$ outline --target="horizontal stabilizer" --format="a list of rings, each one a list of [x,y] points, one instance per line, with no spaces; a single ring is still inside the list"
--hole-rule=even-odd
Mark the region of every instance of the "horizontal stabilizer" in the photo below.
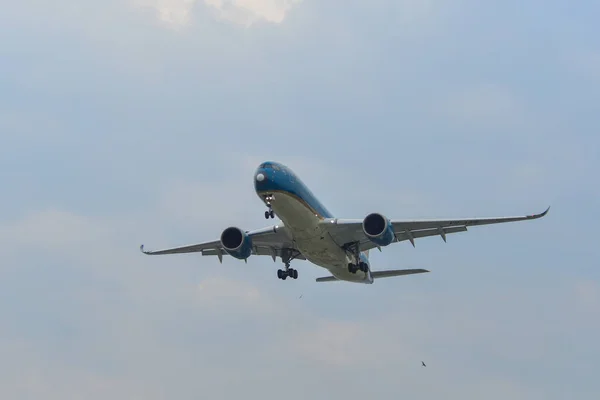
[[[390,277],[406,275],[422,273],[431,272],[424,269],[405,269],[403,270],[394,270],[376,271],[372,271],[371,274],[374,279]]]
[[[374,279],[384,278],[398,276],[414,274],[430,272],[430,271],[423,269],[405,269],[401,270],[393,270],[375,271],[371,271],[371,274]],[[326,277],[321,277],[316,279],[316,282],[325,282],[338,281],[338,279],[333,276]]]
[[[325,282],[338,281],[338,279],[336,277],[332,276],[326,276],[328,277],[324,277],[316,278],[316,282]]]

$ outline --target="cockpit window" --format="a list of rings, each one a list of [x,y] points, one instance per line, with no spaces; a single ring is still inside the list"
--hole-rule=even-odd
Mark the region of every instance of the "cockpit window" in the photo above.
[[[258,168],[271,168],[274,170],[281,171],[282,169],[280,166],[275,163],[271,162],[264,162],[258,166],[260,167]]]

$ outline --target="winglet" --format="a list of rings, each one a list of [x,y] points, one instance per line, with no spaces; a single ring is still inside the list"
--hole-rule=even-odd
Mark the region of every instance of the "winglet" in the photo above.
[[[145,254],[149,254],[149,252],[144,250],[144,245],[142,245],[144,244],[140,245],[140,251]]]
[[[546,216],[549,211],[551,207],[549,206],[545,211],[539,214],[535,214],[530,216],[530,218],[534,219],[541,218],[545,216]]]

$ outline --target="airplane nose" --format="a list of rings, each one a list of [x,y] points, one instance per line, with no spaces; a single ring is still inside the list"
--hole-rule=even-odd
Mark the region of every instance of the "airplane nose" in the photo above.
[[[255,189],[260,191],[264,190],[268,187],[273,183],[273,177],[271,171],[264,169],[260,169],[255,172],[254,177],[254,183]]]

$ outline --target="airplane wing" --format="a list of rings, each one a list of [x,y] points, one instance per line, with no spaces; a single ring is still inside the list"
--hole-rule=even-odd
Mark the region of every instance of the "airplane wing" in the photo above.
[[[252,240],[253,248],[252,255],[269,255],[275,260],[277,256],[281,257],[284,251],[297,250],[287,228],[283,224],[246,232]],[[140,249],[144,254],[151,255],[179,254],[184,253],[200,253],[204,256],[217,256],[222,263],[222,256],[227,254],[221,244],[220,240],[213,240],[200,243],[151,251],[145,250],[144,245],[140,245]],[[306,259],[296,251],[294,259]]]
[[[544,212],[537,214],[521,216],[486,218],[468,218],[436,220],[390,220],[395,234],[393,242],[410,241],[414,248],[415,244],[415,239],[432,236],[441,236],[445,242],[447,234],[467,231],[467,227],[520,221],[537,219],[545,216],[549,212],[550,206]],[[336,219],[334,218],[325,220],[321,222],[327,229],[332,238],[341,246],[359,242],[362,251],[368,250],[378,246],[372,242],[367,238],[362,229],[362,224],[363,220],[355,219]]]

